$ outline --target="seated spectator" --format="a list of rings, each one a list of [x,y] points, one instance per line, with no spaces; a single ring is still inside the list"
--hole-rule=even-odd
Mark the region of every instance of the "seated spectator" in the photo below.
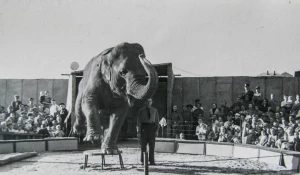
[[[268,142],[268,134],[266,130],[262,130],[264,131],[261,131],[261,135],[259,141],[260,139],[258,146],[266,146]]]
[[[239,126],[241,126],[241,121],[242,123],[241,118],[240,116],[242,116],[238,113],[237,112],[234,116],[234,119],[231,120],[233,120],[233,124]]]
[[[213,103],[212,102],[212,107],[209,111],[209,118],[212,124],[213,122],[214,124],[215,119],[216,121],[218,117],[220,112],[217,107],[217,104]]]
[[[185,140],[185,138],[186,138],[184,133],[180,133],[180,139]]]
[[[7,126],[6,121],[2,121],[4,122],[1,122],[1,127],[0,125],[1,132],[8,132],[8,130]]]
[[[234,124],[233,117],[232,115],[228,115],[227,118],[227,120],[224,124],[226,130],[232,130]]]
[[[14,101],[11,102],[11,106],[13,107],[13,112],[17,112],[15,111],[19,110],[19,105],[23,103],[18,99],[20,99],[19,95],[15,95],[14,97]]]
[[[64,136],[64,132],[61,130],[61,126],[57,125],[56,128],[55,135],[54,133],[55,137],[63,137]]]
[[[279,149],[283,149],[282,144],[287,142],[287,136],[283,128],[282,127],[278,127],[278,138],[276,142],[275,143],[275,147],[277,147]]]
[[[61,116],[58,114],[56,116],[57,125],[63,126],[61,125],[63,125]]]
[[[40,133],[43,137],[43,138],[51,136],[50,135],[50,134],[47,129],[45,125],[45,124],[44,122],[41,126],[41,128],[38,132],[39,135]]]
[[[270,133],[271,133],[268,138],[267,146],[273,148],[275,148],[275,143],[278,139],[277,130],[275,127],[271,127],[273,128],[270,128]]]
[[[253,111],[253,114],[262,115],[263,113],[259,108],[258,104],[257,106],[256,104],[255,107]]]
[[[234,127],[233,142],[234,143],[241,143],[241,130],[240,126],[235,125]]]
[[[227,116],[230,110],[229,106],[228,108],[227,105],[227,101],[226,100],[222,100],[220,109],[218,110],[220,111],[219,116],[223,117]]]
[[[25,129],[24,131],[23,128],[23,124],[19,124],[16,126],[18,126],[16,131],[14,132],[21,133],[26,133]]]
[[[36,107],[38,105],[34,104],[34,98],[30,98],[29,97],[27,106],[30,108]]]
[[[18,112],[18,116],[20,116],[22,112],[26,112],[25,108],[23,104],[20,104],[19,106],[19,110],[16,111],[17,114]]]
[[[199,140],[205,140],[206,138],[207,129],[207,125],[204,123],[203,122],[202,118],[199,118],[198,120],[198,124],[199,124],[196,128],[196,135],[197,135]]]
[[[253,105],[252,103],[249,103],[247,113],[249,115],[253,115],[254,114],[254,110]]]
[[[30,123],[29,120],[28,121],[25,125],[25,126],[24,130],[28,133],[29,133],[33,132],[32,127],[31,123],[30,125],[31,121]]]
[[[239,114],[242,114],[247,115],[248,113],[244,105],[241,105],[241,111],[240,109]]]
[[[223,125],[220,129],[219,138],[218,137],[218,142],[227,142],[227,134],[226,130],[224,126]]]
[[[219,133],[219,127],[218,126],[214,124],[212,127],[212,131],[209,132],[208,136],[208,140],[211,141],[218,141]]]
[[[243,132],[242,133],[242,143],[245,144],[255,144],[255,143],[257,139],[255,135],[255,131],[252,129],[251,128],[250,124],[246,123],[245,123]]]
[[[6,113],[0,113],[0,123],[4,121],[5,121],[6,117]]]
[[[264,113],[268,111],[268,107],[269,107],[267,99],[263,99],[263,102],[261,106],[260,107],[260,111],[262,111]]]

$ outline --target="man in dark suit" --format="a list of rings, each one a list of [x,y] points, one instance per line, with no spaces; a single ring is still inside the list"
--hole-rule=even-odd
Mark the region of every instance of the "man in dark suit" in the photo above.
[[[143,156],[143,153],[146,152],[146,147],[148,143],[149,146],[149,157],[150,165],[155,165],[154,154],[155,142],[155,138],[158,134],[159,128],[159,117],[157,109],[151,106],[152,104],[152,99],[150,98],[146,100],[146,106],[141,109],[138,111],[137,120],[137,136],[141,141],[141,160],[142,164],[144,160]]]
[[[244,88],[244,92],[242,94],[242,99],[245,100],[245,96],[248,95],[249,97],[249,101],[253,101],[252,100],[254,93],[251,89],[250,91],[250,84],[246,83],[248,84],[245,84]]]
[[[16,112],[18,109],[19,111],[19,105],[23,103],[18,99],[20,99],[19,95],[15,95],[14,97],[14,101],[12,101],[11,106],[13,107],[13,111]]]

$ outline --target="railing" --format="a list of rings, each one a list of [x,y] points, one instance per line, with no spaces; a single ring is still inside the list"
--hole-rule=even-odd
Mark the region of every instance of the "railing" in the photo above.
[[[23,133],[7,132],[0,132],[0,140],[14,140],[29,139],[42,139],[43,137],[42,135],[33,133]]]

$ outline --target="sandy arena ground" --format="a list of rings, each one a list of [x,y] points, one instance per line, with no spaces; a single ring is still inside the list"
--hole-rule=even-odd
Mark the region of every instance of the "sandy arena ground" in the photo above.
[[[101,168],[101,157],[97,156],[93,157],[89,156],[89,162],[88,166],[85,170],[81,169],[81,165],[83,164],[84,158],[82,151],[68,152],[48,152],[40,153],[38,156],[10,164],[0,167],[0,175],[18,175],[22,174],[39,175],[63,175],[98,174],[126,174],[130,175],[139,174],[143,174],[143,167],[139,162],[140,153],[137,144],[132,141],[128,142],[124,142],[119,144],[120,149],[123,151],[123,160],[125,165],[125,169],[121,170],[119,164],[118,156],[106,156],[106,165],[102,171]],[[195,155],[176,154],[162,153],[155,153],[155,155],[157,166],[149,166],[149,174],[230,174],[295,174],[295,172],[287,171],[284,167],[243,159],[235,159],[226,157]],[[85,147],[83,148],[80,149],[88,149]]]

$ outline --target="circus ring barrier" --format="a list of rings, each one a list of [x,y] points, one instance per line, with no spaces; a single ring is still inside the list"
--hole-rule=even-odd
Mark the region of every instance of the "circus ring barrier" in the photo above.
[[[78,139],[74,137],[64,137],[60,138],[57,137],[53,138],[35,139],[15,140],[0,140],[0,154],[12,153],[33,152],[57,151],[73,151],[78,150]]]
[[[281,150],[273,148],[257,146],[255,145],[238,144],[219,142],[201,141],[172,139],[160,138],[156,138],[155,152],[164,153],[194,154],[197,155],[218,156],[222,156],[237,159],[248,159],[256,161],[264,162],[269,164],[282,165],[284,164],[287,169],[291,170],[295,170],[299,173],[300,156],[300,152],[285,150]]]

